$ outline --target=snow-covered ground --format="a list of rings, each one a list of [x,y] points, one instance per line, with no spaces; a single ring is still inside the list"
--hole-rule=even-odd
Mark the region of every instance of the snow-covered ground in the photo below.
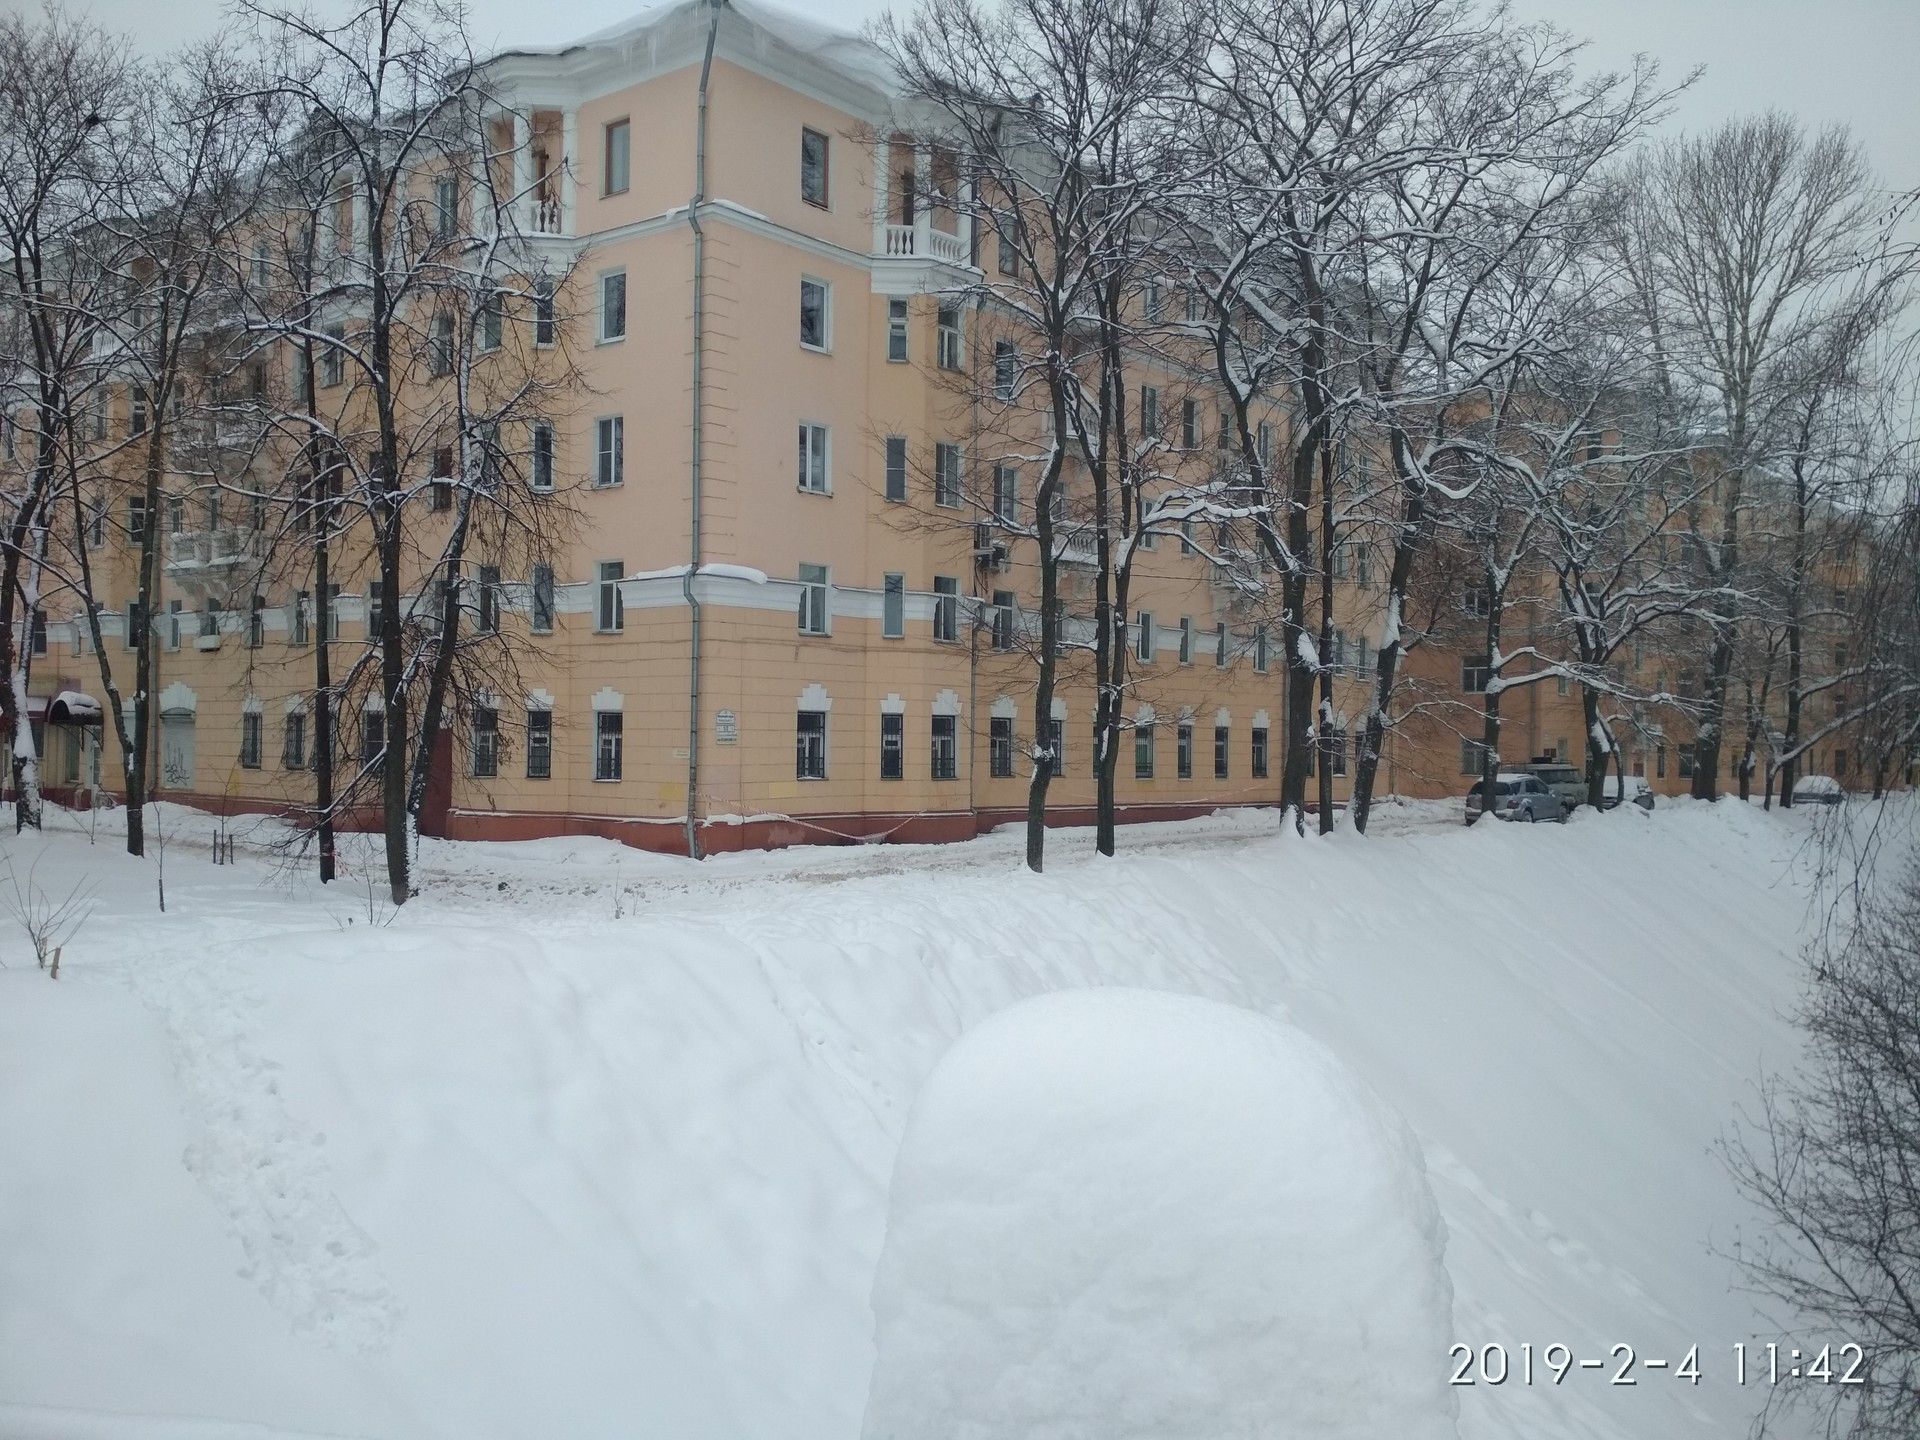
[[[1281,1017],[1315,1037],[1412,1125],[1447,1229],[1456,1340],[1606,1359],[1616,1343],[1673,1363],[1699,1345],[1700,1384],[1642,1368],[1630,1389],[1597,1372],[1458,1390],[1465,1440],[1694,1440],[1742,1435],[1761,1393],[1732,1386],[1732,1346],[1758,1323],[1723,1253],[1745,1221],[1711,1148],[1758,1076],[1792,1060],[1798,943],[1808,922],[1807,837],[1825,815],[1665,802],[1656,813],[1579,814],[1567,827],[1460,826],[1453,805],[1389,807],[1372,838],[1276,836],[1272,815],[1244,814],[1124,831],[1120,859],[1098,861],[1084,832],[1056,836],[1046,877],[1021,871],[1017,832],[958,846],[799,850],[688,863],[589,840],[426,847],[424,895],[395,915],[355,873],[324,890],[245,831],[235,865],[212,864],[210,818],[169,810],[165,915],[154,904],[154,870],[68,816],[47,836],[0,841],[13,870],[56,896],[85,883],[96,907],[50,983],[10,921],[0,918],[0,1431],[5,1437],[673,1437],[678,1440],[855,1440],[874,1359],[871,1291],[886,1225],[888,1183],[908,1106],[956,1036],[1029,995],[1106,984],[1196,994]]]

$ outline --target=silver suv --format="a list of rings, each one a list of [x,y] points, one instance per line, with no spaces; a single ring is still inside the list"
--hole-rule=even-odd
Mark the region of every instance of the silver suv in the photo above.
[[[1531,775],[1544,783],[1570,812],[1586,802],[1588,790],[1585,775],[1572,764],[1562,761],[1525,763],[1519,772]]]
[[[1525,773],[1502,773],[1495,777],[1492,813],[1500,820],[1534,822],[1543,820],[1564,821],[1568,812],[1559,799],[1539,778]],[[1470,826],[1482,813],[1482,783],[1476,782],[1469,791],[1465,803],[1465,820]]]

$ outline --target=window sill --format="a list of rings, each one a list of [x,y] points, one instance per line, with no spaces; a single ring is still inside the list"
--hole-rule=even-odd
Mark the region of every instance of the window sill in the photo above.
[[[816,488],[803,485],[796,485],[797,494],[819,496],[825,498],[831,498],[833,494],[832,488]]]
[[[628,337],[624,334],[613,336],[598,336],[594,342],[597,347],[623,343]]]
[[[593,780],[594,784],[613,784],[622,783],[622,777],[611,777],[595,776]]]
[[[610,636],[616,636],[624,633],[624,628],[609,629],[596,627],[593,632],[595,635]]]
[[[828,355],[832,353],[830,345],[815,344],[803,341],[798,342],[799,348],[806,352],[823,355]]]

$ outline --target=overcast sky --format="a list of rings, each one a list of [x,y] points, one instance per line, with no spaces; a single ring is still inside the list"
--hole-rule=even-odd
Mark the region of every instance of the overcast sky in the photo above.
[[[1512,0],[1517,14],[1551,21],[1590,41],[1593,66],[1620,66],[1638,51],[1656,57],[1674,80],[1701,64],[1706,71],[1681,103],[1671,124],[1692,129],[1774,105],[1814,122],[1845,121],[1853,127],[1882,178],[1899,191],[1920,188],[1920,88],[1913,73],[1920,58],[1920,0]],[[482,49],[525,43],[551,44],[606,26],[647,8],[642,0],[469,0],[476,40]],[[215,27],[223,8],[205,0],[69,0],[67,4],[133,36],[142,49],[157,50]],[[852,28],[888,8],[885,0],[780,0],[794,9]],[[30,0],[0,0],[0,7],[18,8]]]

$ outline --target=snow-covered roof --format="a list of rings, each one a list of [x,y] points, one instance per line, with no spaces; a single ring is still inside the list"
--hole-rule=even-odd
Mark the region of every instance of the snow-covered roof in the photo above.
[[[895,70],[882,50],[854,32],[825,24],[813,16],[764,0],[724,0],[721,10],[723,34],[729,17],[734,17],[746,31],[765,38],[795,54],[818,63],[863,86],[890,95],[898,88]],[[658,39],[702,23],[711,0],[673,0],[644,8],[627,19],[557,46],[516,46],[493,57],[496,61],[514,56],[560,56],[598,50],[618,50]]]

